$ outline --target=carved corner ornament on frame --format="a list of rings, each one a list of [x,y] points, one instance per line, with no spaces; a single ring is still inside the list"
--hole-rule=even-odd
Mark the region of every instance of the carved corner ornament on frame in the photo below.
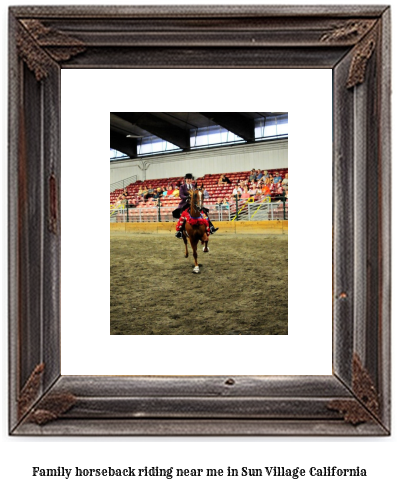
[[[386,6],[279,6],[143,6],[119,7],[115,6],[11,7],[9,11],[9,341],[9,431],[11,435],[339,435],[349,436],[390,435],[390,297],[391,293],[390,208],[391,139],[390,112],[390,8]],[[67,376],[60,374],[60,243],[61,226],[60,203],[60,70],[89,68],[222,68],[324,68],[332,70],[334,130],[333,139],[333,275],[332,372],[330,376],[217,376],[157,377],[127,376],[123,377]]]

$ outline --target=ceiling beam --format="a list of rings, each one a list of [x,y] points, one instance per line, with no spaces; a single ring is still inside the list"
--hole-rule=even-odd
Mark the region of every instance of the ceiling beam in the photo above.
[[[151,133],[156,136],[173,144],[183,149],[190,149],[190,131],[187,129],[182,129],[175,125],[149,113],[135,113],[123,112],[121,113],[113,113],[118,116],[135,125]]]
[[[201,112],[201,114],[212,120],[215,124],[219,125],[237,135],[245,140],[252,143],[255,139],[254,121],[243,116],[237,113],[220,113],[216,112],[212,113],[205,112]]]
[[[110,147],[120,152],[127,154],[131,158],[137,157],[137,141],[134,139],[128,138],[118,133],[111,130],[110,137]]]

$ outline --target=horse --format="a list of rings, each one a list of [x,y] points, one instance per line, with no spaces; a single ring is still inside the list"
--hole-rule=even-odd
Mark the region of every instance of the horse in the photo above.
[[[203,246],[204,244],[203,250],[205,253],[209,252],[208,246],[207,221],[202,218],[201,213],[203,202],[203,192],[195,189],[189,191],[190,197],[190,210],[188,219],[185,222],[185,227],[183,231],[183,239],[185,246],[185,257],[188,258],[187,236],[189,240],[193,251],[194,263],[195,263],[193,273],[199,274],[200,272],[199,266],[197,260],[197,247],[199,240]]]

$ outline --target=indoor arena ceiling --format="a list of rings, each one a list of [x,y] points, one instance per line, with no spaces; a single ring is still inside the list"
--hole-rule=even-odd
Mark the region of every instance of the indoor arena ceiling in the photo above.
[[[110,147],[133,158],[137,157],[137,145],[141,138],[154,136],[167,141],[181,148],[186,151],[190,151],[190,130],[219,125],[239,136],[249,143],[254,141],[254,120],[271,116],[285,114],[284,112],[275,113],[269,112],[260,112],[194,113],[130,112],[115,112],[110,114]]]

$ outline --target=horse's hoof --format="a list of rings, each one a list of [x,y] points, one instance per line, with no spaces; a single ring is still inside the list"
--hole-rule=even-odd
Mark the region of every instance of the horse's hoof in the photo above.
[[[198,274],[200,273],[200,271],[199,267],[196,266],[195,268],[194,266],[193,273]]]
[[[208,251],[209,253],[209,248],[207,248],[203,247],[203,252],[207,253]]]

